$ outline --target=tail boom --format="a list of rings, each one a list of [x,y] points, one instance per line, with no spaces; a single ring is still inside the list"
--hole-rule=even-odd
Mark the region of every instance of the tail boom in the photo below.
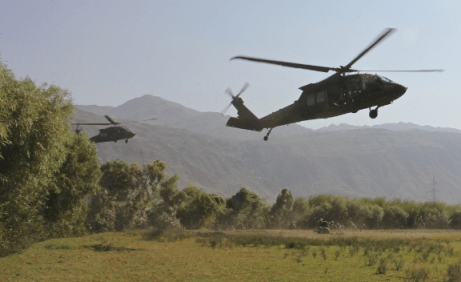
[[[228,122],[227,122],[226,126],[230,127],[234,127],[247,130],[260,131],[264,128],[260,120],[243,104],[243,100],[238,97],[232,101],[232,105],[236,108],[238,112],[238,118],[233,117],[229,118]]]
[[[231,127],[233,127],[247,130],[258,131],[258,132],[262,131],[263,127],[261,126],[260,121],[259,119],[250,119],[238,118],[230,117],[228,121],[226,125],[226,126]]]

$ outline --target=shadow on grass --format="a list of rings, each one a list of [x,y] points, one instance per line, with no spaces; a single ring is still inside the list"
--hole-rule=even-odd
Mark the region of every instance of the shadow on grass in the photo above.
[[[83,247],[87,248],[92,249],[95,251],[99,252],[118,251],[133,251],[137,250],[137,249],[122,247],[117,247],[110,244],[107,245],[103,244],[96,244],[92,245],[86,245]]]

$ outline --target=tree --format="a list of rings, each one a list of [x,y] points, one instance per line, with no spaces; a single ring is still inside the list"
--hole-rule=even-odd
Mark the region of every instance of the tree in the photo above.
[[[99,180],[101,175],[100,164],[97,154],[96,148],[88,139],[85,133],[72,136],[71,143],[66,144],[66,158],[59,171],[55,172],[54,177],[55,181],[51,182],[48,188],[43,216],[53,237],[77,236],[85,233],[86,231],[84,224],[87,214],[87,209],[85,199],[88,195],[93,195],[100,191]]]
[[[311,208],[310,208],[308,200],[303,197],[299,197],[294,200],[292,211],[293,215],[293,220],[295,223],[295,228],[306,228],[309,226],[308,225],[305,219],[306,219],[311,212]]]
[[[227,213],[222,215],[217,218],[217,226],[220,228],[229,229],[248,229],[265,228],[265,222],[269,209],[264,199],[260,198],[256,193],[248,191],[246,188],[241,188],[241,190],[233,196],[226,200],[226,208],[231,210]]]
[[[64,235],[73,233],[74,227],[79,224],[81,216],[71,217],[76,214],[72,212],[83,208],[81,199],[83,195],[93,189],[92,182],[85,186],[62,187],[58,185],[66,183],[65,178],[76,180],[87,175],[81,174],[72,176],[74,172],[65,166],[73,167],[67,162],[72,160],[73,150],[87,146],[73,137],[74,133],[69,129],[74,109],[68,92],[56,86],[44,84],[38,87],[30,78],[18,80],[10,70],[0,60],[0,237],[0,255],[23,248],[35,241],[44,239],[56,234]],[[71,191],[79,195],[69,200],[57,196],[63,192]],[[86,155],[90,158],[95,157],[94,151],[89,150],[80,155]],[[63,216],[55,216],[60,212],[64,212]],[[88,179],[93,181],[97,176]]]
[[[395,205],[390,205],[384,208],[384,213],[382,221],[382,226],[387,229],[391,229],[402,228],[402,229],[407,226],[406,225],[408,220],[408,214],[401,206]]]
[[[285,229],[291,226],[295,225],[292,216],[292,209],[294,200],[291,192],[284,188],[277,197],[276,201],[272,207],[269,213],[269,226],[273,228]]]
[[[215,194],[208,194],[202,189],[190,184],[182,191],[186,195],[179,207],[177,213],[177,217],[185,228],[190,229],[198,229],[205,226],[210,227],[215,217],[226,213],[225,202],[221,197]]]
[[[458,212],[454,212],[450,217],[450,227],[454,229],[461,229],[461,211],[456,211]]]
[[[110,160],[101,167],[102,176],[99,182],[103,190],[100,194],[93,197],[93,201],[102,202],[104,206],[98,207],[93,205],[89,205],[97,210],[91,210],[87,223],[93,231],[108,231],[112,226],[117,231],[121,231],[127,227],[133,227],[139,224],[136,220],[140,221],[145,212],[145,209],[148,202],[148,194],[147,185],[142,181],[146,179],[143,175],[141,167],[136,163],[129,164],[122,160]],[[111,218],[115,222],[110,222]]]
[[[93,232],[114,231],[121,231],[126,228],[133,228],[146,227],[148,224],[148,210],[152,208],[162,191],[171,191],[175,195],[175,186],[178,179],[177,175],[167,178],[164,173],[167,168],[166,164],[158,160],[151,163],[140,166],[135,162],[130,164],[122,160],[110,160],[101,167],[102,175],[100,182],[103,191],[93,197],[90,204],[90,211],[87,220],[87,225]]]

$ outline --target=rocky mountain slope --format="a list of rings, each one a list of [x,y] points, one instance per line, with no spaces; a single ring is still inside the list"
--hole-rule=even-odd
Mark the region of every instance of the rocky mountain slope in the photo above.
[[[217,113],[201,113],[151,95],[147,95],[127,102],[119,107],[78,106],[81,109],[109,115],[118,121],[144,119],[158,117],[157,121],[128,124],[138,134],[126,144],[122,141],[97,144],[100,157],[104,161],[115,158],[142,163],[159,159],[167,163],[170,174],[177,173],[181,178],[178,188],[183,188],[190,182],[209,191],[225,196],[235,194],[241,187],[245,187],[272,201],[283,188],[288,188],[294,195],[307,197],[314,194],[325,193],[339,194],[354,197],[371,197],[384,196],[390,198],[396,197],[420,201],[432,200],[431,183],[434,175],[438,184],[436,196],[438,200],[454,203],[461,201],[461,134],[454,130],[429,130],[413,125],[404,130],[393,130],[378,128],[371,128],[340,130],[311,130],[295,124],[274,130],[268,143],[261,140],[265,134],[224,127],[227,118]],[[76,118],[77,122],[103,122],[104,118],[79,109]],[[97,127],[84,126],[89,135],[97,134]]]

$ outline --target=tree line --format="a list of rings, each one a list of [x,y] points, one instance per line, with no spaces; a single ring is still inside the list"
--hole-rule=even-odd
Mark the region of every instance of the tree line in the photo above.
[[[219,230],[246,229],[310,229],[318,227],[319,219],[336,222],[338,226],[355,229],[413,229],[420,228],[443,229],[461,229],[461,205],[450,205],[440,202],[419,202],[381,197],[373,198],[349,198],[344,196],[320,194],[308,198],[300,197],[294,198],[289,189],[283,189],[278,196],[275,203],[267,203],[265,199],[243,187],[235,195],[225,198],[215,194],[206,192],[190,183],[182,190],[177,188],[178,175],[166,177],[164,173],[167,166],[162,162],[158,161],[140,166],[136,163],[129,164],[121,160],[111,160],[102,166],[101,192],[91,198],[89,215],[86,222],[88,229],[93,232],[120,231],[126,228],[150,228],[165,229],[171,228],[198,229],[203,228]]]
[[[79,236],[91,232],[120,231],[128,228],[185,229],[209,228],[218,230],[268,228],[315,228],[319,218],[340,223],[350,228],[461,228],[461,207],[435,202],[422,203],[381,198],[350,199],[342,196],[322,195],[293,198],[292,193],[286,189],[282,190],[275,203],[271,204],[246,188],[242,188],[233,196],[225,198],[190,184],[182,190],[177,187],[179,176],[166,176],[167,165],[158,160],[148,164],[127,163],[121,160],[112,160],[102,165],[98,157],[96,148],[84,133],[77,135],[70,129],[75,109],[69,92],[54,85],[38,85],[28,77],[18,79],[0,59],[0,256],[19,251],[35,242],[57,237]]]

